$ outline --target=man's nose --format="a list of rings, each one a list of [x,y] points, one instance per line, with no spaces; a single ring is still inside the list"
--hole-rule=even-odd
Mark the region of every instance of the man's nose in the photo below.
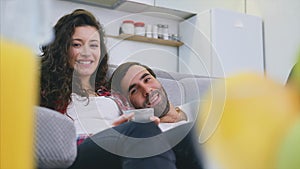
[[[150,94],[153,89],[149,86],[145,84],[142,84],[141,88],[143,89],[143,95],[146,97]]]

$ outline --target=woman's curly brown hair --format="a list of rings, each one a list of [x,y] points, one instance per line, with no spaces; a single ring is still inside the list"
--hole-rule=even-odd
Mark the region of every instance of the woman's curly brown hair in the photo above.
[[[100,60],[97,71],[93,74],[90,80],[91,84],[95,86],[95,91],[105,84],[107,80],[106,76],[108,68],[108,56],[107,51],[104,40],[104,32],[103,28],[94,16],[89,12],[85,10],[81,9],[77,9],[70,14],[68,14],[59,19],[54,27],[55,35],[55,39],[51,43],[47,45],[42,47],[41,73],[40,106],[46,107],[65,113],[67,107],[71,101],[71,93],[73,92],[79,94],[79,95],[88,97],[87,91],[81,88],[81,84],[76,75],[73,68],[69,65],[69,61],[68,50],[71,44],[71,39],[76,27],[81,26],[91,26],[95,27],[98,31],[100,35],[100,43],[101,53]]]

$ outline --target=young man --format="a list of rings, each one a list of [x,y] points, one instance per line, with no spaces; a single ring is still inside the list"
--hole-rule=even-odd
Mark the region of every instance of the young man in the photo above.
[[[166,123],[169,125],[163,124],[159,125],[163,131],[164,131],[172,126],[173,127],[191,120],[194,119],[191,114],[188,114],[182,111],[179,107],[175,107],[169,102],[166,91],[161,84],[156,78],[155,74],[149,67],[140,64],[136,62],[128,62],[119,66],[114,72],[110,80],[110,85],[112,93],[116,92],[121,94],[127,98],[132,107],[137,109],[146,108],[154,108],[154,112],[155,116],[160,118],[160,123]],[[117,124],[124,122],[126,118],[121,117]]]
[[[154,113],[160,120],[159,126],[162,131],[167,131],[163,133],[165,140],[167,138],[169,146],[173,147],[176,157],[176,164],[177,168],[202,168],[199,150],[196,137],[192,127],[195,118],[193,114],[197,109],[197,104],[191,105],[183,105],[179,107],[174,107],[168,99],[167,94],[161,83],[156,78],[156,76],[152,69],[146,66],[136,62],[129,62],[119,65],[118,67],[114,72],[110,80],[111,91],[112,93],[116,92],[120,93],[127,98],[130,104],[136,109],[147,108],[154,108]],[[126,118],[120,118],[119,124],[127,120]],[[196,109],[190,108],[192,106],[196,107]],[[159,142],[153,139],[152,142]]]
[[[171,169],[175,168],[182,169],[198,169],[202,168],[201,161],[199,157],[199,150],[195,145],[196,139],[191,129],[194,123],[186,123],[189,117],[180,109],[174,107],[169,101],[166,93],[162,86],[156,78],[152,70],[147,67],[134,62],[130,62],[120,65],[114,72],[110,81],[111,83],[112,92],[118,92],[127,98],[132,106],[137,109],[144,108],[154,108],[154,112],[156,116],[160,117],[160,121],[166,124],[185,123],[181,125],[163,132],[154,122],[144,123],[138,123],[130,121],[123,115],[115,124],[121,124],[117,126],[99,133],[85,140],[79,147],[78,156],[72,168],[96,168],[100,166],[106,166],[109,168],[126,168],[130,169],[137,168],[141,169],[154,168]]]

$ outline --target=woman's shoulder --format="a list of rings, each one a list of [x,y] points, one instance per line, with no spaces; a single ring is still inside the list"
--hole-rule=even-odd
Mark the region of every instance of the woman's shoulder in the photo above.
[[[81,96],[75,93],[73,93],[71,94],[72,102],[87,102],[85,101],[92,102],[96,102],[94,101],[100,102],[98,101],[103,102],[109,102],[113,101],[111,97],[112,96],[106,96],[102,95],[85,97],[86,96]]]
[[[72,97],[72,101],[69,105],[67,110],[68,114],[72,114],[72,112],[90,112],[94,113],[101,110],[102,113],[106,114],[106,113],[119,115],[119,109],[117,105],[113,99],[107,96],[98,96],[88,97],[83,97],[75,93],[73,93],[71,95]],[[112,112],[117,112],[115,113]]]

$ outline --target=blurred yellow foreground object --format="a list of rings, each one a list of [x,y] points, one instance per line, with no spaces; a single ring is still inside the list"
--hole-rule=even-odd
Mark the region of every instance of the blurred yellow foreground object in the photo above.
[[[300,140],[300,119],[295,125],[288,133],[287,137],[286,137],[282,146],[279,153],[277,162],[278,164],[276,167],[276,169],[299,169],[300,167],[300,162],[299,158],[300,152],[300,144],[299,146]]]
[[[278,157],[282,145],[289,132],[293,127],[299,118],[299,107],[297,97],[294,93],[283,86],[261,76],[253,73],[244,73],[229,78],[225,80],[225,88],[223,83],[214,85],[212,89],[217,91],[221,89],[225,90],[226,94],[226,100],[222,96],[218,97],[215,93],[214,97],[207,97],[206,102],[201,105],[201,109],[197,123],[197,128],[201,138],[207,129],[205,125],[214,126],[210,122],[214,114],[221,114],[220,121],[215,126],[217,126],[213,134],[207,139],[199,138],[206,141],[203,145],[205,154],[209,157],[210,160],[222,169],[273,169],[278,167]],[[223,113],[210,111],[213,110],[211,106],[219,106],[223,108]],[[300,146],[299,142],[293,146]]]
[[[34,153],[33,144],[34,140],[33,129],[33,109],[37,99],[37,74],[37,61],[30,48],[28,48],[16,43],[12,43],[5,40],[1,39],[0,43],[1,57],[0,67],[1,71],[0,81],[1,79],[0,91],[1,95],[0,110],[0,140],[1,138],[0,147],[0,169],[34,169]]]

